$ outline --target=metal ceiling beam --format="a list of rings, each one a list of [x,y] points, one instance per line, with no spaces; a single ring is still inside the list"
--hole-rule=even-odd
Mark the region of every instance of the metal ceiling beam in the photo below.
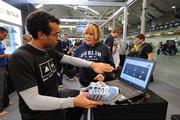
[[[102,27],[105,25],[115,17],[125,8],[123,8],[122,7],[118,9],[113,15],[109,17],[109,19],[99,26]]]
[[[156,18],[156,17],[149,13],[147,13],[147,15],[154,19]]]
[[[136,13],[138,12],[133,10],[130,11],[129,9],[130,13],[130,17],[134,16],[135,17],[139,19],[140,18],[140,14]]]
[[[103,23],[99,26],[102,27],[112,20],[114,18],[121,12],[123,12],[121,11],[125,8],[123,7],[121,7],[108,18],[110,19],[108,19]],[[128,4],[125,6],[129,6],[136,2],[136,0],[129,0],[125,3]]]
[[[83,8],[81,7],[77,7],[78,10],[83,13],[90,11],[92,15],[97,15],[97,14],[88,9]],[[63,6],[68,7],[74,9],[74,6],[66,5]]]
[[[146,14],[146,16],[148,20],[152,20],[152,17],[151,17]]]
[[[117,6],[121,7],[126,6],[126,2],[104,2],[92,1],[76,0],[28,0],[30,3],[35,4],[44,4],[49,5],[47,4],[51,5],[55,4],[53,5],[70,5],[79,6],[77,5],[84,6],[115,6],[113,7]]]
[[[146,12],[146,17],[150,19],[155,19],[147,13]]]
[[[159,12],[164,15],[165,11],[161,9],[153,4],[150,4],[150,6]]]
[[[104,15],[108,12],[109,8],[110,7],[106,7],[105,9],[101,14],[99,18],[100,19],[102,19]]]
[[[95,22],[101,23],[107,21],[103,19],[104,20],[100,19],[102,20],[96,19],[60,19],[61,22],[93,22],[97,23]]]

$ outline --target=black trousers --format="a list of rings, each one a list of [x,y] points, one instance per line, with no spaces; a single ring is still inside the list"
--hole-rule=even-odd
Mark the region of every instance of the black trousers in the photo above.
[[[119,60],[120,58],[119,66],[123,67],[126,57],[127,56],[123,54],[119,54]]]
[[[63,69],[62,76],[64,74],[68,76],[69,78],[73,78],[77,73],[77,72],[74,66],[72,65],[67,64],[63,64]]]
[[[8,88],[7,83],[7,75],[8,71],[7,73],[7,67],[3,66],[4,67],[0,67],[0,112],[2,112],[4,108],[8,106],[9,104],[9,100],[7,86]]]

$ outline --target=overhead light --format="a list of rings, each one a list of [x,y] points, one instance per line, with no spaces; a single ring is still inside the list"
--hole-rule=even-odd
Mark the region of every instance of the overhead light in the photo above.
[[[89,8],[89,10],[98,15],[100,15],[100,13],[96,11],[91,8]]]
[[[90,1],[88,0],[48,0],[50,1],[46,0],[27,0],[32,4],[44,4],[59,5],[74,5],[72,6],[76,5],[79,5],[86,6],[84,5],[89,6],[109,6],[116,7],[116,6],[118,7],[122,6],[126,6],[126,3],[124,2],[110,2],[110,1],[108,2],[91,0]]]
[[[177,7],[174,5],[172,5],[172,9],[175,9]]]
[[[147,34],[146,37],[150,37],[150,34]]]
[[[76,26],[70,25],[60,25],[60,28],[76,28]]]
[[[99,23],[100,22],[101,23],[106,21],[106,19],[99,19],[101,20],[97,19],[87,19],[83,18],[85,19],[58,19],[62,22],[96,22],[94,23],[98,22]]]
[[[130,37],[133,39],[136,37],[134,36]]]
[[[170,34],[174,34],[174,32],[167,32],[167,34],[172,35]]]
[[[35,8],[38,9],[44,6],[44,4],[38,4],[40,5],[36,5]]]
[[[154,35],[156,36],[160,36],[162,34],[158,33],[156,34]]]
[[[74,10],[77,10],[77,6],[74,6]]]

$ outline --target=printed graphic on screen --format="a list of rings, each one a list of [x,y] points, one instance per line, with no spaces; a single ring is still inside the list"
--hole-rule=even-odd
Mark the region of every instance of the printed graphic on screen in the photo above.
[[[130,76],[134,77],[143,81],[147,80],[146,79],[146,77],[148,73],[148,68],[135,65],[127,63],[126,64],[124,71],[124,74],[126,74]]]

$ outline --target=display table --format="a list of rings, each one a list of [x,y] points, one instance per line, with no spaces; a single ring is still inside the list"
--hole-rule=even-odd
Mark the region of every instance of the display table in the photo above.
[[[168,102],[150,90],[148,90],[145,97],[134,99],[132,103],[119,103],[115,105],[107,105],[99,106],[96,108],[91,109],[91,120],[166,120],[166,116],[167,110]],[[116,86],[118,86],[118,81],[117,84]]]

